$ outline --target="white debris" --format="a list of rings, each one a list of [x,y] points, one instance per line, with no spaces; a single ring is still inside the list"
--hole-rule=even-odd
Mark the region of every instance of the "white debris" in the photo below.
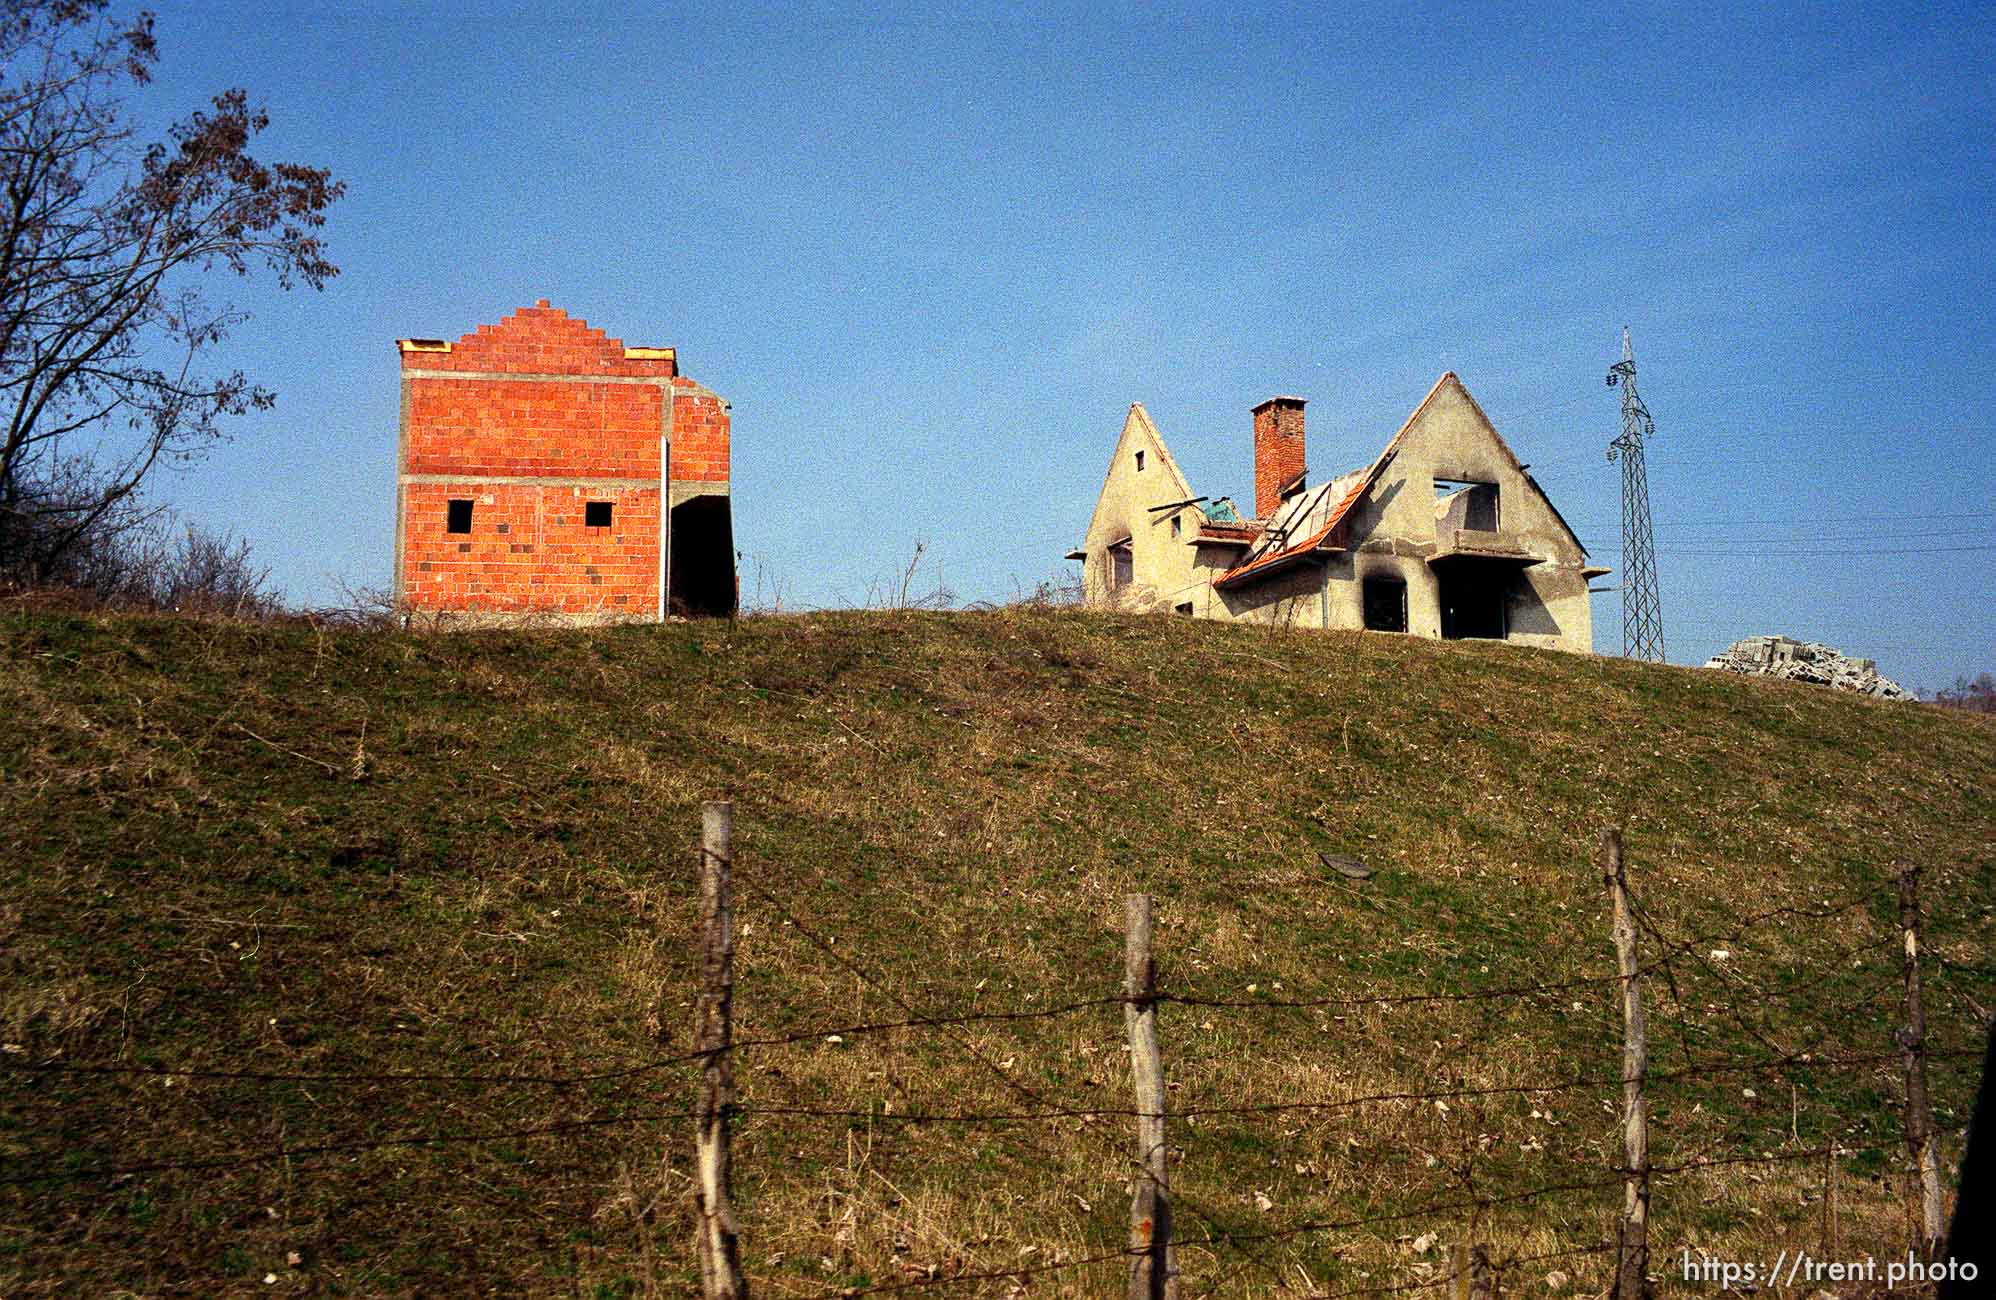
[[[1915,695],[1897,683],[1878,674],[1875,660],[1846,656],[1824,643],[1805,643],[1780,635],[1755,635],[1736,641],[1725,651],[1707,661],[1706,668],[1826,685],[1878,698],[1894,700],[1913,700]]]

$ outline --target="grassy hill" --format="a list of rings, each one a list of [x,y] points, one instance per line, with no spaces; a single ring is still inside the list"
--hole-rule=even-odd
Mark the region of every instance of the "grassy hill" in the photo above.
[[[1420,1283],[1466,1233],[1491,1246],[1515,1292],[1602,1290],[1604,1257],[1576,1252],[1613,1236],[1620,1034],[1596,832],[1623,826],[1649,956],[1657,1159],[1700,1167],[1658,1180],[1653,1237],[1661,1272],[1689,1245],[1728,1257],[1899,1255],[1907,1241],[1897,1063],[1896,859],[1923,866],[1935,1104],[1952,1169],[1996,992],[1996,730],[1988,720],[1724,675],[1476,644],[1025,610],[978,614],[833,614],[593,631],[418,635],[159,619],[0,614],[0,1294],[697,1295],[688,1176],[694,1078],[690,1048],[700,800],[736,801],[737,1035],[800,1041],[740,1052],[737,1162],[746,1264],[762,1296],[800,1296],[984,1271],[1048,1270],[1034,1277],[935,1287],[936,1295],[1105,1295],[1122,1265],[1072,1266],[1124,1241],[1131,1121],[1114,1113],[1007,1122],[960,1117],[1129,1106],[1120,1008],[863,1033],[842,1027],[959,1013],[1034,1011],[1117,992],[1124,894],[1156,895],[1161,987],[1193,1000],[1321,1006],[1163,1005],[1160,1020],[1173,1110],[1174,1166],[1188,1295],[1273,1296]],[[1361,884],[1325,868],[1318,853],[1357,855],[1378,872]]]

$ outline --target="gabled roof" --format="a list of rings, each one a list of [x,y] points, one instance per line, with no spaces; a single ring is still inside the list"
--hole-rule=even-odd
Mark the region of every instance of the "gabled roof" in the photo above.
[[[1452,370],[1443,373],[1367,469],[1290,498],[1268,522],[1262,544],[1250,550],[1237,565],[1215,579],[1215,586],[1228,587],[1266,574],[1311,555],[1339,549],[1338,529],[1395,458],[1407,435],[1446,387],[1458,392],[1490,432],[1504,456],[1537,493],[1585,556],[1585,548],[1540,486],[1531,478],[1474,398]]]
[[[1397,452],[1404,437],[1450,380],[1461,386],[1453,371],[1442,374],[1372,464],[1355,478],[1341,478],[1294,497],[1271,519],[1265,535],[1273,544],[1246,556],[1241,563],[1215,580],[1215,586],[1232,586],[1320,550],[1329,550],[1332,535],[1375,482]],[[1327,511],[1318,510],[1339,484],[1347,485]],[[1278,521],[1291,520],[1293,525],[1278,530]],[[1299,539],[1289,534],[1307,529]]]
[[[1161,463],[1168,471],[1180,494],[1186,498],[1194,498],[1195,494],[1151,418],[1140,402],[1133,402],[1131,406],[1131,417],[1148,437],[1157,449]]]
[[[1111,480],[1127,447],[1133,442],[1144,441],[1157,451],[1158,461],[1176,486],[1177,495],[1186,499],[1196,496],[1141,402],[1133,402],[1108,464],[1085,537],[1092,537],[1096,531]],[[1068,554],[1067,559],[1084,558],[1086,553],[1078,549]]]

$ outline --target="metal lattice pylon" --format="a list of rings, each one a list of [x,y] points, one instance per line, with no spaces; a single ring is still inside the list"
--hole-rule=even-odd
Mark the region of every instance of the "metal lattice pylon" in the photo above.
[[[1622,461],[1623,656],[1659,663],[1665,659],[1661,612],[1655,564],[1652,523],[1644,457],[1644,440],[1655,433],[1655,424],[1637,392],[1636,372],[1629,330],[1623,330],[1622,360],[1611,368],[1605,380],[1609,387],[1621,386],[1622,433],[1611,442],[1607,455],[1609,462]]]

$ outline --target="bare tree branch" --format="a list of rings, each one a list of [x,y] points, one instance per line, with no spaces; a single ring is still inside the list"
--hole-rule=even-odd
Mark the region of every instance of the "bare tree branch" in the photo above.
[[[203,363],[245,318],[237,309],[205,300],[201,285],[222,269],[241,276],[262,268],[285,290],[301,282],[317,290],[338,273],[317,231],[344,188],[322,168],[258,161],[248,150],[269,119],[240,89],[226,90],[143,147],[126,121],[122,93],[149,80],[157,55],[150,14],[116,22],[106,0],[11,0],[0,12],[0,394],[0,572],[47,580],[92,530],[120,516],[159,463],[195,459],[224,438],[229,419],[271,405],[275,396],[238,372],[203,373]]]

